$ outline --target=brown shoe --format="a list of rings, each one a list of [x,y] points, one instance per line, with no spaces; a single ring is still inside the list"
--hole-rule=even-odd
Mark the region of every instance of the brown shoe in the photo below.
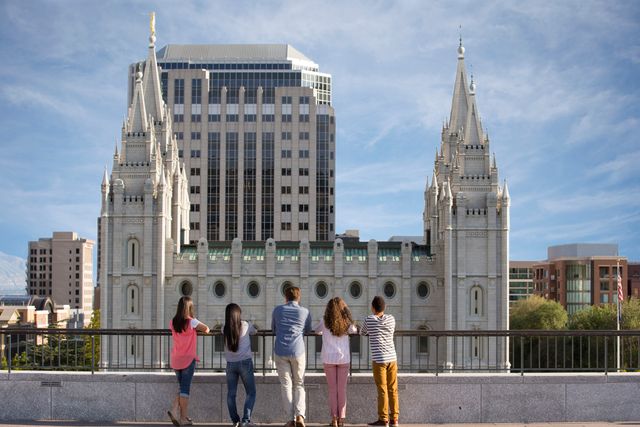
[[[300,415],[298,415],[297,417],[296,415],[295,426],[296,427],[305,427],[304,417]]]
[[[284,427],[296,427],[296,425],[295,421],[291,420],[287,422]]]

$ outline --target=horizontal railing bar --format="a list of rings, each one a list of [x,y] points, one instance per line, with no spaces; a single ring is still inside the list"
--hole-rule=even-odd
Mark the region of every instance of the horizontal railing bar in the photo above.
[[[453,330],[447,331],[425,330],[395,330],[395,336],[434,337],[456,337],[460,336],[467,337],[533,337],[548,336],[567,337],[590,336],[640,336],[640,330],[512,330]],[[0,334],[30,334],[88,335],[128,335],[147,336],[152,335],[167,336],[171,335],[170,329],[71,329],[49,328],[7,328],[1,330]],[[257,336],[273,336],[273,332],[269,330],[259,330]],[[212,330],[209,334],[197,333],[201,335],[221,335],[221,330]],[[304,335],[311,336],[317,336],[318,334],[312,332]],[[359,334],[350,334],[355,337]]]

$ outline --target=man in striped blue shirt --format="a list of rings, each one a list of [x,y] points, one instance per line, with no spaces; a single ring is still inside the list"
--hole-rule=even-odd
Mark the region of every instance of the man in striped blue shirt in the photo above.
[[[306,355],[304,341],[304,333],[311,332],[311,317],[308,309],[300,306],[300,287],[290,286],[284,289],[286,303],[274,308],[272,315],[272,330],[275,335],[275,362],[281,385],[281,390],[286,416],[288,420],[285,427],[305,427],[305,401],[304,378],[306,366]]]
[[[385,307],[385,300],[379,296],[375,296],[372,301],[371,309],[373,314],[366,317],[360,329],[360,334],[369,336],[370,349],[373,374],[377,389],[378,403],[378,419],[368,424],[369,426],[398,427],[399,405],[397,379],[397,358],[394,343],[395,320],[394,316],[384,313]]]

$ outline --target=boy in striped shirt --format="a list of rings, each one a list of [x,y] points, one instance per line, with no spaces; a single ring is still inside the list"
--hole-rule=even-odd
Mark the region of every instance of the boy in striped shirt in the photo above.
[[[378,419],[368,424],[369,426],[398,427],[399,406],[397,380],[397,358],[394,343],[395,317],[384,313],[385,307],[385,300],[379,296],[375,296],[372,301],[371,309],[373,314],[366,317],[361,327],[360,334],[369,336],[370,349],[373,374],[377,389],[378,405]]]

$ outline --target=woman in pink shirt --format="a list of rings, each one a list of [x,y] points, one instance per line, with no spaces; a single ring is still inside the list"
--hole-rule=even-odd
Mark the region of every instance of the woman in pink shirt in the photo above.
[[[187,425],[193,425],[192,421],[188,416],[188,402],[191,383],[198,358],[196,352],[197,332],[209,333],[209,327],[195,319],[193,303],[191,297],[184,296],[179,299],[176,313],[169,325],[172,332],[173,344],[171,354],[171,368],[175,371],[179,385],[179,393],[174,400],[171,409],[167,412],[174,426]],[[179,422],[176,416],[179,406],[180,412],[180,417]]]
[[[322,335],[322,359],[327,380],[330,409],[332,417],[331,427],[343,427],[346,414],[346,389],[350,363],[350,357],[349,334],[357,332],[349,309],[343,299],[336,297],[328,301],[323,318],[315,331]]]

